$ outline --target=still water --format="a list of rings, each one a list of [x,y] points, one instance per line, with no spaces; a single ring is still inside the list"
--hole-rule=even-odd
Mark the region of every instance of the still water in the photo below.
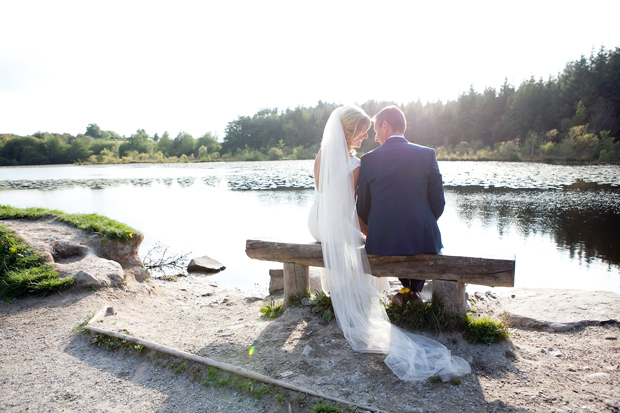
[[[228,269],[212,278],[226,285],[242,287],[268,284],[268,268],[277,268],[280,264],[250,260],[244,253],[245,239],[260,236],[312,241],[306,226],[307,213],[313,200],[312,161],[278,161],[274,162],[79,166],[0,167],[0,203],[20,207],[36,206],[73,212],[98,213],[128,224],[145,234],[141,256],[159,240],[177,252],[191,252],[191,256],[207,255],[222,262]],[[446,253],[517,255],[516,287],[571,288],[620,292],[620,166],[576,166],[516,163],[478,162],[439,162],[446,188],[446,209],[439,222]]]

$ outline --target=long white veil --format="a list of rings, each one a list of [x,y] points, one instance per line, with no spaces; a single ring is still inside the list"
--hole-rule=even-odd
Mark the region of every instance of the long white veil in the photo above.
[[[411,334],[391,324],[381,302],[382,293],[374,288],[359,226],[354,199],[353,176],[348,170],[349,153],[340,119],[340,108],[336,108],[331,114],[324,131],[321,147],[319,186],[321,193],[318,210],[318,222],[327,281],[337,321],[346,339],[354,350],[364,352],[387,353],[385,364],[402,380],[415,381],[424,380],[432,376],[440,376],[444,380],[470,373],[470,365],[460,357],[452,357],[446,347],[435,341],[422,336]]]

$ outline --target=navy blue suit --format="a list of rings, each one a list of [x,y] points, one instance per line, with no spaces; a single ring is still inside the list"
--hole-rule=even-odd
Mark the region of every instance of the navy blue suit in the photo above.
[[[413,255],[425,253],[437,253],[442,249],[441,237],[437,222],[444,210],[445,203],[442,179],[433,149],[409,143],[404,137],[391,137],[381,146],[362,156],[357,193],[357,210],[360,217],[368,226],[366,248],[367,254],[380,255]],[[425,281],[402,279],[403,285],[421,290]]]

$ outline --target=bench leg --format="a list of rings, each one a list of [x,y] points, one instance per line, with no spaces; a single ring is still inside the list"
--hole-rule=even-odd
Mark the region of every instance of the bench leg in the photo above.
[[[456,314],[463,317],[466,313],[465,284],[457,281],[437,280],[433,280],[433,292],[444,305],[447,313]]]
[[[292,263],[285,263],[283,264],[284,272],[284,305],[287,306],[289,297],[296,295],[303,296],[309,287],[309,266]]]

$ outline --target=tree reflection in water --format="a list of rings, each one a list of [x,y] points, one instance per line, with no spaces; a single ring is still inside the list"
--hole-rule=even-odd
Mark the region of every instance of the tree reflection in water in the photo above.
[[[569,252],[571,258],[588,263],[594,258],[599,258],[610,266],[620,267],[620,188],[576,182],[577,184],[554,190],[532,190],[499,188],[465,187],[447,187],[445,191],[455,193],[456,210],[459,218],[468,223],[478,220],[484,227],[495,226],[500,236],[510,228],[516,228],[523,237],[539,233],[552,235],[557,246]]]

